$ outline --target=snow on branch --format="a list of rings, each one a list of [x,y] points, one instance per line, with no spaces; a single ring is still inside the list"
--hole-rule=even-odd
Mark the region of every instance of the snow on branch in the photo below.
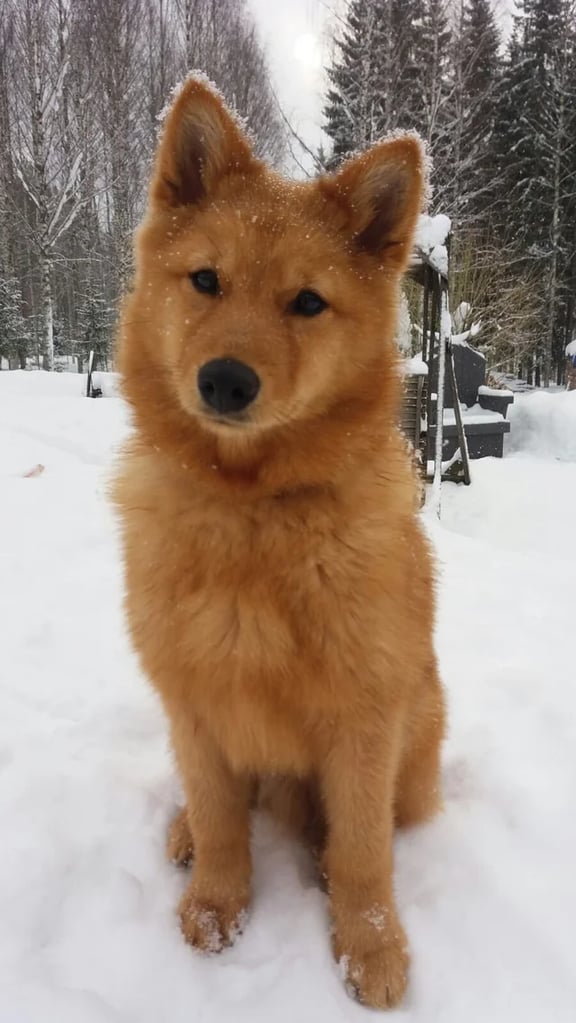
[[[420,217],[416,232],[415,243],[416,249],[433,268],[444,275],[448,273],[448,261],[447,242],[451,229],[451,219],[442,213],[432,217],[425,214]]]

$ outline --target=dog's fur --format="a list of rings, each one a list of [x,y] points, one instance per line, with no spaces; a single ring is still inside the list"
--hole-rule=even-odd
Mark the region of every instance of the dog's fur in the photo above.
[[[137,236],[135,285],[122,314],[118,360],[125,395],[133,411],[135,431],[119,466],[114,492],[123,525],[129,627],[142,664],[164,702],[187,804],[170,829],[169,854],[182,863],[194,856],[193,875],[179,908],[185,938],[200,949],[216,950],[233,940],[250,902],[250,811],[256,785],[264,802],[317,849],[329,887],[335,956],[345,965],[348,984],[365,1004],[383,1008],[399,1001],[406,985],[407,951],[392,892],[393,825],[426,820],[439,806],[439,751],[443,730],[443,700],[433,646],[432,559],[417,518],[417,489],[404,443],[396,430],[399,386],[394,344],[398,283],[409,258],[425,177],[420,144],[409,136],[383,141],[330,176],[308,183],[287,182],[256,159],[246,136],[215,93],[199,81],[189,80],[172,104],[160,142],[146,216]],[[223,422],[209,416],[196,387],[199,367],[217,357],[233,357],[255,368],[263,387],[241,421]],[[329,306],[313,319],[295,314],[292,302],[302,288],[317,291]],[[212,297],[195,291],[189,274],[204,268],[217,269],[222,293]]]

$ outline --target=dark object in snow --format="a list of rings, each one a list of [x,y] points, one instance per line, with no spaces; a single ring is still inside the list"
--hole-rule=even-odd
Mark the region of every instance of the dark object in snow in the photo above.
[[[478,403],[483,409],[495,412],[501,414],[506,419],[508,409],[509,405],[513,403],[514,399],[514,395],[504,390],[500,394],[494,393],[482,393],[481,387],[478,394]]]
[[[410,430],[403,429],[414,443],[414,434],[418,434],[420,459],[426,478],[432,478],[438,514],[440,507],[440,485],[444,478],[469,485],[471,481],[467,441],[457,399],[454,410],[458,457],[451,458],[447,466],[444,451],[444,415],[442,414],[439,432],[431,428],[436,421],[437,405],[443,410],[447,379],[451,381],[452,392],[458,399],[458,383],[455,375],[449,311],[448,272],[450,240],[449,233],[450,225],[449,218],[428,218],[427,228],[418,242],[409,274],[423,289],[422,359],[428,368],[427,387],[422,387],[419,413]],[[443,232],[441,238],[431,237],[434,244],[431,248],[426,234],[434,234],[435,224],[440,219]],[[409,368],[405,377],[408,394],[410,387],[409,381],[412,374]]]
[[[454,367],[457,383],[458,396],[461,403],[468,407],[475,405],[478,399],[478,390],[485,382],[486,367],[484,356],[475,350],[467,344],[453,344]],[[446,379],[445,408],[454,408],[454,397],[450,379]]]
[[[468,444],[469,458],[474,459],[485,457],[502,457],[504,437],[510,430],[510,422],[506,419],[508,407],[513,401],[513,396],[508,390],[496,390],[485,385],[486,365],[484,356],[468,344],[454,344],[452,348],[458,397],[465,408],[462,413],[463,422]],[[456,427],[448,414],[444,421],[443,461],[450,460],[454,455],[459,445]],[[453,390],[450,378],[446,378],[445,408],[455,410]],[[435,430],[433,425],[430,433],[435,436]]]
[[[494,457],[501,458],[503,454],[503,436],[510,431],[510,423],[504,419],[492,420],[488,419],[484,422],[467,422],[465,414],[463,419],[467,442],[469,457],[473,460],[485,457]],[[457,429],[454,423],[444,423],[442,451],[444,462],[451,460],[459,448]],[[433,425],[430,429],[430,438],[432,444],[436,434],[436,429]]]
[[[89,355],[87,381],[86,396],[90,398],[101,398],[103,393],[101,387],[95,385],[93,380],[94,366],[94,357],[95,353],[92,349]]]
[[[469,460],[489,456],[502,458],[504,437],[510,430],[507,411],[514,398],[511,391],[485,386],[486,366],[484,356],[469,345],[451,337],[450,319],[442,310],[448,309],[448,273],[449,241],[447,237],[444,245],[446,260],[431,259],[425,248],[419,247],[415,255],[411,275],[423,288],[422,358],[428,368],[428,377],[418,379],[408,363],[405,374],[405,395],[399,424],[420,454],[421,462],[429,476],[431,467],[436,474],[441,460],[441,478],[466,483],[470,482]],[[437,446],[437,407],[439,394],[443,409],[441,437]],[[443,382],[439,385],[439,365],[442,346],[444,366]]]

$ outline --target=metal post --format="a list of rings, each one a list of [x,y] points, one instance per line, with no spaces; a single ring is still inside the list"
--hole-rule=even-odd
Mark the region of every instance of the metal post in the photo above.
[[[86,396],[91,398],[92,394],[92,378],[94,358],[94,352],[92,349],[89,354],[88,365],[87,381]]]
[[[445,384],[446,350],[451,338],[451,320],[448,302],[448,281],[440,278],[440,320],[438,358],[438,372],[436,386],[436,424],[434,473],[431,496],[431,503],[439,519],[441,514],[441,498],[443,439],[444,396]]]

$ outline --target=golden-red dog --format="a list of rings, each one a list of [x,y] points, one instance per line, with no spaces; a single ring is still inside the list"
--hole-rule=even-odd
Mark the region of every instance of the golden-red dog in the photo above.
[[[306,183],[288,182],[258,161],[239,126],[216,95],[200,81],[188,80],[171,107],[158,150],[146,217],[136,240],[136,284],[123,309],[118,357],[124,392],[134,414],[135,434],[120,463],[114,492],[123,525],[129,627],[142,664],[164,702],[187,805],[172,825],[168,846],[171,857],[185,863],[194,855],[194,872],[179,908],[185,939],[200,949],[216,951],[236,937],[251,901],[250,810],[256,796],[315,846],[328,882],[335,957],[344,965],[349,986],[365,1004],[381,1008],[397,1003],[405,989],[409,954],[394,902],[392,848],[394,825],[424,820],[439,806],[439,751],[443,730],[443,700],[433,646],[432,559],[417,518],[417,490],[405,445],[395,428],[399,388],[394,341],[398,285],[409,258],[425,182],[420,144],[410,136],[383,141],[330,176]]]

